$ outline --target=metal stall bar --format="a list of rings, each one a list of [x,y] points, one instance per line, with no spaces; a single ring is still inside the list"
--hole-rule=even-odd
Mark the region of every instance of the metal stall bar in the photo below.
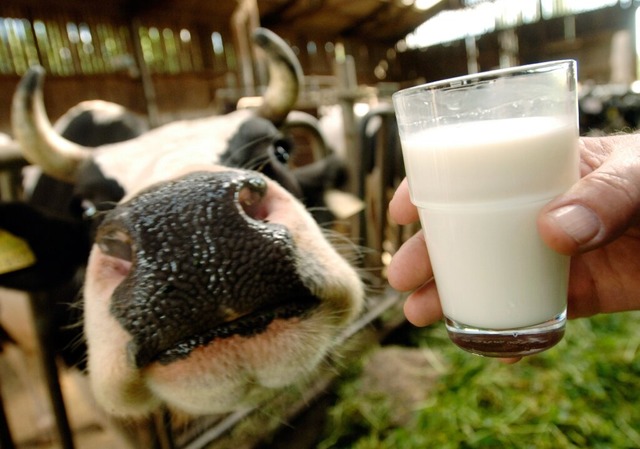
[[[390,224],[387,218],[387,206],[390,199],[390,191],[396,188],[404,175],[404,170],[396,120],[393,108],[390,104],[381,104],[371,110],[360,120],[358,128],[358,141],[360,146],[361,170],[358,180],[358,194],[365,200],[364,218],[360,220],[360,234],[366,247],[374,250],[365,262],[366,266],[373,269],[383,267],[381,257],[385,250],[384,246],[390,235]],[[399,246],[400,237],[394,237],[393,246]]]
[[[5,449],[14,449],[15,447],[11,434],[7,420],[7,417],[4,409],[3,400],[0,394],[0,448]]]
[[[62,449],[74,449],[74,444],[71,430],[59,380],[58,369],[56,362],[56,356],[52,336],[55,332],[52,312],[50,303],[47,296],[41,293],[32,293],[30,297],[31,306],[40,348],[41,352],[41,360],[46,380],[51,402],[52,408],[56,421],[59,436]]]
[[[0,146],[0,200],[5,201],[17,198],[20,194],[19,182],[21,169],[26,163],[22,156],[17,144],[12,142],[7,144]],[[14,443],[8,423],[3,400],[0,394],[0,448],[5,449],[13,449],[16,447]]]

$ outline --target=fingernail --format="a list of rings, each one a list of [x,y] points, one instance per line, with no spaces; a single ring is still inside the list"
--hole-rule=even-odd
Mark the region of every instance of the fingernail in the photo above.
[[[580,245],[587,243],[599,233],[601,227],[601,223],[598,217],[589,209],[580,205],[568,205],[554,210],[548,213],[562,229]]]

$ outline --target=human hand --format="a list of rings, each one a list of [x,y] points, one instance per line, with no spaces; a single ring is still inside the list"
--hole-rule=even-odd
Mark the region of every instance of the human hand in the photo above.
[[[640,183],[640,135],[623,135],[598,138],[580,138],[581,179],[570,189],[547,204],[538,216],[538,230],[543,240],[554,250],[572,256],[568,300],[568,316],[572,318],[589,316],[599,313],[640,309]],[[422,230],[404,243],[394,256],[388,268],[388,279],[392,287],[400,291],[412,291],[404,306],[405,315],[410,322],[418,326],[426,326],[442,318],[442,311]],[[417,211],[410,201],[406,178],[398,188],[389,206],[391,217],[399,224],[408,224],[419,220]]]

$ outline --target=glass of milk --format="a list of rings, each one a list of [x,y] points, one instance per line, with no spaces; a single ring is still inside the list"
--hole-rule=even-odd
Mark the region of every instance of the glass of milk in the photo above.
[[[554,197],[565,191],[579,179],[577,86],[575,61],[563,60],[480,73],[427,84],[399,91],[393,97],[412,202],[418,209],[450,339],[463,349],[483,356],[508,357],[530,355],[550,348],[561,340],[565,329],[569,257],[558,254],[545,245],[537,232],[536,218],[541,208]]]

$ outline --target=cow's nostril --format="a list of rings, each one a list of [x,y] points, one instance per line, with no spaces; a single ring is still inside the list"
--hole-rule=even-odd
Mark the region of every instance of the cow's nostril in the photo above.
[[[131,241],[128,235],[120,231],[113,231],[98,236],[97,243],[101,251],[106,255],[126,261],[131,262],[133,253]]]
[[[237,194],[237,200],[246,215],[251,218],[260,221],[265,220],[268,214],[268,211],[266,205],[263,200],[267,190],[267,185],[265,180],[260,177],[255,177],[247,180],[239,190]]]

